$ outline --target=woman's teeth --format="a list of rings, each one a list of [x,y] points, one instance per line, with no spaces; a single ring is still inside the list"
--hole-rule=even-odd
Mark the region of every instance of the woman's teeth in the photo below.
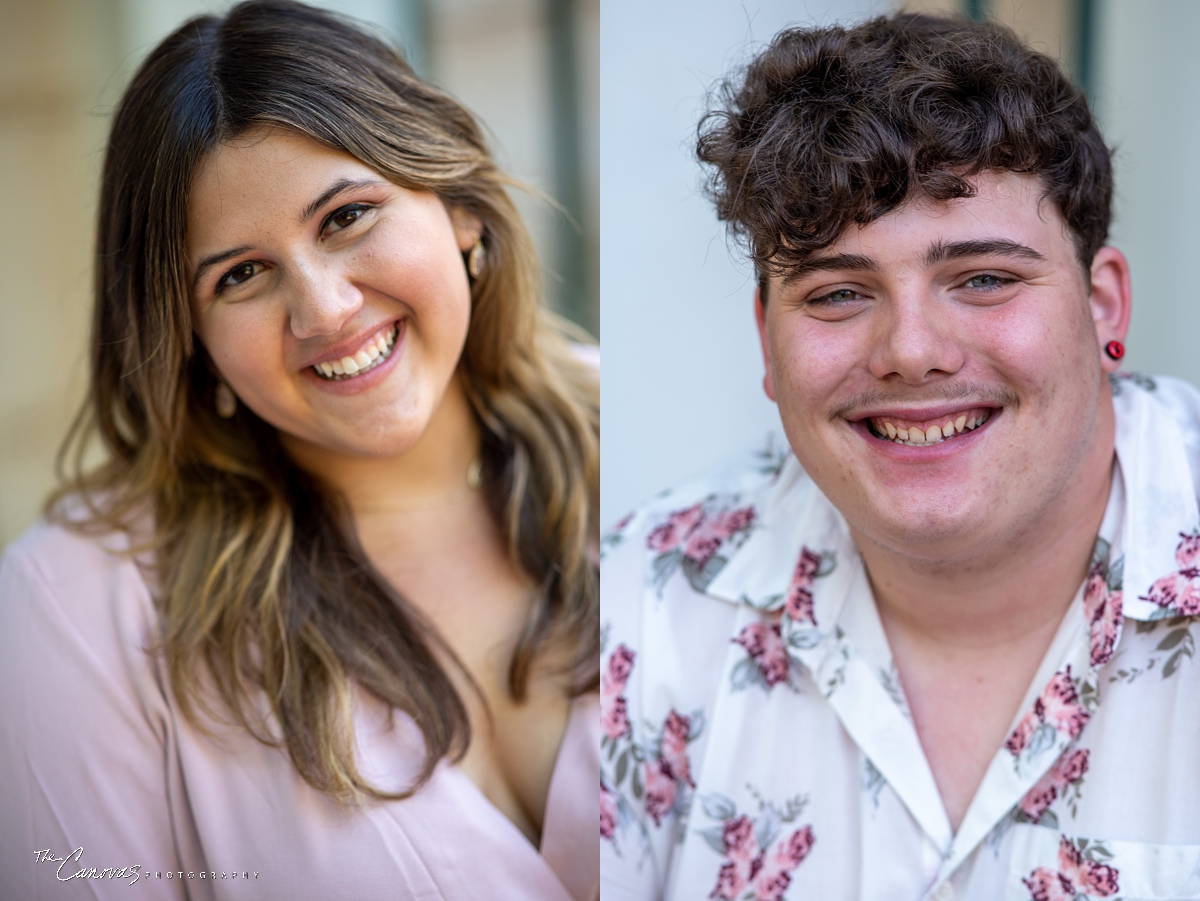
[[[312,367],[318,376],[327,380],[343,380],[355,377],[369,371],[379,365],[389,357],[394,348],[398,333],[398,326],[394,324],[385,332],[381,332],[370,342],[352,356],[347,356],[335,361],[319,363]]]
[[[992,410],[973,410],[945,420],[941,425],[918,426],[913,424],[901,423],[885,417],[873,417],[868,420],[871,430],[877,437],[890,440],[896,443],[914,447],[928,447],[968,431],[974,430],[987,421],[991,414]]]

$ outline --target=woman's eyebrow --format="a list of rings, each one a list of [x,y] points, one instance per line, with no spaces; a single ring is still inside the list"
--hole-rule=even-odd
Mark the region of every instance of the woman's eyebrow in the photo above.
[[[306,222],[323,206],[336,196],[348,190],[369,187],[382,186],[386,183],[378,179],[368,178],[358,180],[343,178],[336,181],[318,197],[309,204],[305,208],[298,217],[301,224]]]
[[[205,273],[212,267],[251,249],[250,245],[242,245],[210,255],[199,262],[192,280],[191,289],[195,293]]]

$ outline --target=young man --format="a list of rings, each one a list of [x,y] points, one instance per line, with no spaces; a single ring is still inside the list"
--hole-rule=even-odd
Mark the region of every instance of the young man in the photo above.
[[[1182,383],[1117,375],[1131,306],[1128,268],[1122,253],[1106,245],[1111,193],[1110,156],[1081,95],[1051,60],[1026,48],[1003,27],[902,15],[853,27],[783,32],[702,124],[699,145],[719,214],[745,242],[761,275],[757,308],[769,396],[777,402],[790,449],[764,452],[660,498],[623,522],[604,541],[602,865],[605,899],[932,899],[1200,898],[1200,670],[1192,660],[1200,605],[1200,394]]]

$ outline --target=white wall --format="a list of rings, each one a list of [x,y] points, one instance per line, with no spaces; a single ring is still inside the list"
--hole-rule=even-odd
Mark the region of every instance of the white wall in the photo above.
[[[1200,238],[1200,121],[1196,87],[1200,82],[1200,54],[1196,53],[1195,36],[1200,33],[1200,4],[1190,0],[1157,0],[1153,3],[1112,0],[1100,4],[1097,86],[1098,113],[1108,142],[1116,147],[1116,212],[1110,241],[1129,256],[1133,275],[1134,309],[1126,368],[1177,375],[1200,385],[1200,280],[1197,276]]]
[[[888,0],[768,0],[644,3],[639,0],[603,0],[601,11],[601,261],[602,409],[602,523],[611,523],[636,504],[761,438],[778,420],[761,387],[762,368],[753,321],[753,279],[751,267],[732,256],[721,225],[700,191],[701,175],[693,156],[695,131],[709,88],[787,24],[861,18],[889,10]]]

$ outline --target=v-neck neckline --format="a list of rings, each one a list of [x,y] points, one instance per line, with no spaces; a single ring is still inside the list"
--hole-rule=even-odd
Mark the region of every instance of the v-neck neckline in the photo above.
[[[588,755],[592,744],[598,748],[599,696],[594,693],[575,698],[571,703],[565,728],[557,750],[545,802],[540,846],[536,846],[514,822],[492,802],[478,785],[455,764],[444,762],[440,769],[476,799],[478,807],[497,823],[496,830],[511,834],[513,846],[518,843],[547,867],[562,886],[566,901],[592,901],[599,891],[598,833],[573,833],[562,820],[571,821],[579,818],[571,815],[581,803],[591,803],[593,795],[596,814],[592,821],[599,823],[598,752]],[[579,760],[590,762],[589,757],[595,757],[593,778],[569,768],[572,761]],[[575,866],[580,851],[595,858],[594,875]]]

